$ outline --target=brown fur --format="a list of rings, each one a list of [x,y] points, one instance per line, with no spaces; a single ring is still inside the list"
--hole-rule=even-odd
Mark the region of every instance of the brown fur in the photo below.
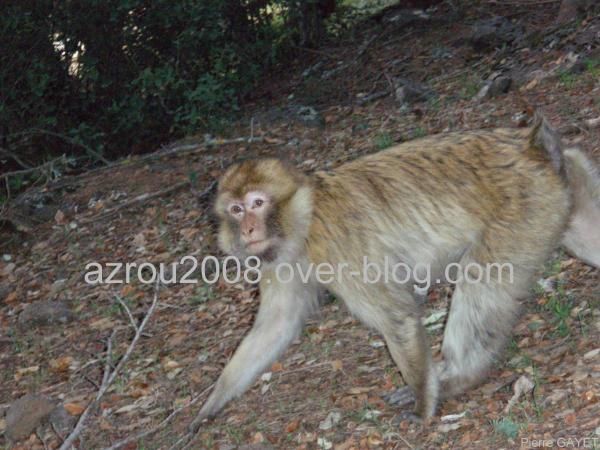
[[[312,311],[317,295],[316,281],[276,283],[272,273],[277,262],[298,262],[303,266],[322,263],[349,265],[342,277],[326,287],[345,301],[351,312],[383,335],[392,356],[416,397],[415,412],[422,417],[433,415],[440,392],[445,396],[461,392],[480,381],[502,348],[516,320],[519,300],[527,295],[533,277],[568,227],[579,242],[600,241],[600,235],[586,237],[582,232],[593,233],[589,221],[600,209],[582,216],[582,224],[567,226],[573,203],[577,217],[582,201],[588,210],[597,204],[600,181],[594,168],[575,150],[564,161],[559,140],[544,120],[540,119],[530,130],[503,129],[442,134],[408,142],[308,178],[296,170],[275,159],[248,161],[232,166],[220,181],[216,210],[222,220],[219,239],[223,250],[245,255],[225,210],[228,202],[258,188],[277,200],[271,216],[274,233],[280,233],[282,245],[274,250],[278,257],[266,264],[261,283],[261,309],[255,325],[226,368],[197,420],[214,414],[232,397],[242,393],[297,335],[306,316]],[[363,267],[363,257],[383,268],[384,256],[413,268],[425,263],[432,267],[431,279],[442,278],[443,269],[450,263],[513,264],[513,283],[494,275],[476,284],[457,283],[442,345],[443,361],[434,368],[421,319],[420,304],[413,299],[412,284],[364,283],[350,273]],[[591,252],[600,256],[600,246]]]

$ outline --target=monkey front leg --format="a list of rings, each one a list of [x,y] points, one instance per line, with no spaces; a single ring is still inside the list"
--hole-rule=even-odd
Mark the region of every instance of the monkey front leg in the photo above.
[[[214,390],[190,426],[191,430],[196,430],[203,419],[214,416],[231,399],[242,394],[266,368],[268,368],[298,335],[306,318],[310,312],[317,296],[316,287],[295,281],[287,283],[279,283],[273,278],[266,278],[261,283],[261,304],[254,324],[250,332],[244,339],[223,371],[216,383]]]

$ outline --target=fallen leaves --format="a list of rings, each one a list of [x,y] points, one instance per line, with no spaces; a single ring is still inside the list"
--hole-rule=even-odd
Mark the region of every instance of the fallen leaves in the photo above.
[[[86,406],[80,403],[66,403],[63,405],[65,410],[72,416],[78,416],[82,414],[86,407]]]
[[[20,368],[15,371],[14,378],[17,382],[27,375],[30,375],[38,372],[40,368],[39,364],[34,366],[31,366],[23,368]]]
[[[298,429],[300,425],[300,421],[299,419],[295,419],[288,423],[285,427],[285,432],[288,433],[295,433]]]

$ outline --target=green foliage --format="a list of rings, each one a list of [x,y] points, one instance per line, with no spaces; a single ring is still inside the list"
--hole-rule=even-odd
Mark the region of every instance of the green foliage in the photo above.
[[[564,337],[568,336],[570,333],[569,318],[573,308],[573,304],[569,296],[565,294],[563,286],[558,286],[556,292],[551,295],[545,307],[554,315],[554,320],[556,327],[556,331],[559,336]]]
[[[492,421],[492,424],[496,433],[504,435],[507,438],[514,439],[517,437],[519,430],[519,425],[509,418],[505,417],[504,418]]]
[[[374,141],[375,145],[378,150],[382,150],[391,146],[394,144],[394,140],[390,134],[386,132],[383,132],[376,135]]]
[[[481,85],[480,79],[474,75],[466,74],[461,76],[457,81],[457,97],[461,99],[467,100],[471,99],[479,92]]]
[[[215,294],[213,287],[210,285],[203,285],[198,287],[192,297],[190,297],[190,304],[196,306],[205,303],[214,298]]]
[[[570,89],[574,87],[577,81],[577,76],[574,74],[567,71],[563,71],[565,72],[560,73],[559,78],[561,84],[568,89]]]
[[[84,0],[77,2],[56,2],[44,0],[33,3],[14,0],[6,0],[0,18],[0,34],[3,50],[0,54],[0,137],[3,147],[34,160],[38,149],[45,149],[45,156],[66,153],[78,154],[93,159],[97,153],[112,157],[146,148],[156,148],[160,143],[199,131],[219,129],[239,108],[240,102],[256,88],[266,70],[290,57],[290,47],[301,37],[319,38],[323,27],[323,0],[266,0],[256,1],[234,0],[103,0]]]
[[[591,74],[592,78],[599,78],[600,76],[600,58],[590,58],[585,61],[586,70]]]

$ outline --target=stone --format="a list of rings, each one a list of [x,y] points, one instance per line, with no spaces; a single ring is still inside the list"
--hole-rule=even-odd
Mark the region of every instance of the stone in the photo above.
[[[69,323],[74,319],[74,315],[68,307],[63,303],[59,301],[39,301],[28,305],[25,308],[20,314],[18,320],[19,325],[24,326],[43,326]]]
[[[507,76],[500,75],[493,79],[486,82],[479,92],[476,97],[479,99],[492,98],[497,96],[508,92],[512,84],[512,79]]]
[[[582,13],[593,5],[594,0],[562,0],[556,20],[556,22],[560,24],[564,24],[569,22],[575,19]]]
[[[425,86],[403,78],[397,78],[395,81],[396,86],[395,96],[397,101],[402,104],[407,104],[424,101],[434,96],[434,94],[432,90]]]
[[[524,28],[503,17],[494,17],[478,21],[473,26],[470,41],[475,50],[479,51],[488,50],[510,43],[523,38],[524,34]]]
[[[54,429],[55,430],[61,434],[59,435],[65,436],[69,434],[76,424],[77,418],[69,414],[62,404],[55,407],[51,412],[48,419]]]
[[[296,112],[297,117],[300,121],[309,126],[320,126],[324,125],[324,121],[322,117],[313,107],[307,106],[299,106]]]
[[[6,283],[1,283],[0,286],[0,303],[5,299],[12,290],[11,290],[10,286]]]
[[[11,404],[6,414],[6,428],[5,433],[7,438],[12,441],[20,440],[28,437],[49,415],[55,407],[54,403],[51,400],[44,396],[32,394],[28,394],[20,398]]]

